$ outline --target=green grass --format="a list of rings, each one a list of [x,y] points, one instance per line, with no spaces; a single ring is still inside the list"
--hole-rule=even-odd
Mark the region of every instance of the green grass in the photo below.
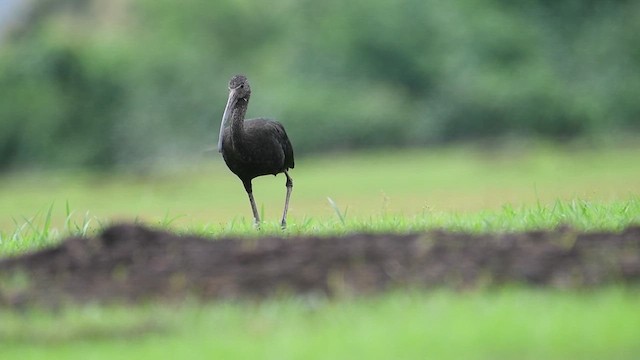
[[[599,203],[607,203],[640,195],[640,148],[596,149],[577,150],[541,146],[525,149],[489,150],[469,147],[386,152],[296,159],[296,168],[290,172],[295,182],[289,214],[299,222],[305,219],[325,219],[336,215],[327,198],[333,199],[349,219],[388,214],[398,214],[410,217],[425,212],[466,213],[501,209],[506,203],[516,208],[521,206],[550,205],[559,200],[579,199]],[[226,225],[233,221],[240,222],[251,217],[249,203],[240,181],[226,169],[221,157],[215,155],[204,163],[150,172],[85,173],[32,171],[0,176],[0,229],[7,231],[38,213],[45,213],[53,203],[54,209],[52,224],[60,229],[67,218],[65,209],[67,202],[74,211],[74,217],[82,218],[87,213],[97,219],[124,220],[138,219],[150,223],[170,222],[179,226]],[[276,223],[281,214],[285,193],[284,176],[266,176],[254,180],[254,195],[265,220]]]
[[[154,227],[210,237],[232,236],[241,237],[256,237],[268,235],[285,236],[323,236],[338,235],[356,232],[369,232],[380,233],[385,232],[406,233],[442,229],[453,231],[477,233],[498,232],[513,232],[556,228],[560,226],[569,226],[580,231],[620,231],[631,225],[640,225],[640,197],[606,203],[597,203],[583,200],[557,201],[550,205],[521,206],[517,208],[507,205],[497,210],[487,210],[473,213],[425,212],[411,216],[393,214],[375,215],[368,217],[349,217],[337,208],[335,216],[326,218],[291,218],[287,229],[283,232],[277,222],[264,223],[259,231],[254,228],[252,222],[246,219],[232,221],[228,224],[174,227],[170,221],[150,225]],[[103,221],[86,217],[80,222],[76,222],[69,218],[62,229],[51,228],[51,206],[46,214],[30,219],[12,232],[0,233],[0,256],[17,254],[52,245],[60,241],[63,235],[91,235],[107,225],[109,221]]]
[[[1,313],[0,335],[4,340],[0,350],[0,359],[62,358],[67,359],[111,359],[116,358],[149,359],[165,358],[218,359],[422,359],[426,358],[485,359],[506,358],[529,359],[635,359],[640,351],[640,301],[636,290],[614,288],[586,291],[582,293],[511,288],[501,290],[469,292],[434,291],[430,292],[395,292],[380,296],[333,301],[313,297],[277,299],[256,303],[233,303],[139,306],[134,309],[120,306],[104,307],[88,306],[64,310],[56,314],[35,310],[19,313]]]
[[[450,148],[298,159],[297,168],[293,170],[294,184],[287,235],[338,234],[355,231],[418,231],[436,228],[475,232],[498,231],[516,231],[554,227],[563,224],[586,230],[619,230],[628,224],[640,224],[640,147],[580,149],[535,146],[528,148],[513,148],[490,150],[472,147]],[[208,163],[146,173],[100,173],[36,172],[12,174],[0,178],[0,256],[19,253],[51,244],[64,235],[91,233],[110,223],[122,221],[138,221],[158,227],[213,236],[229,235],[256,236],[281,233],[278,224],[285,191],[283,177],[262,177],[254,180],[254,192],[265,221],[262,231],[256,232],[252,227],[249,204],[240,182],[225,167],[220,158],[216,157]]]
[[[404,232],[437,229],[476,232],[496,232],[547,229],[566,224],[587,231],[607,230],[616,231],[640,222],[640,148],[574,149],[540,146],[527,149],[486,150],[470,147],[299,159],[293,172],[294,186],[288,230],[282,232],[277,225],[284,197],[284,178],[263,177],[254,181],[254,191],[265,222],[260,232],[252,227],[248,202],[240,183],[217,158],[206,164],[145,173],[74,173],[37,171],[6,175],[0,179],[0,257],[18,254],[56,243],[63,235],[90,235],[111,222],[138,221],[161,228],[210,236],[327,235],[358,231],[377,232]],[[292,297],[256,302],[197,303],[63,307],[54,312],[37,309],[0,310],[0,359],[207,358],[309,359],[344,358],[471,358],[482,359],[505,358],[531,359],[636,358],[640,350],[640,289],[628,287],[572,291],[513,288],[458,292],[434,289],[421,292],[395,292],[368,297],[330,300],[314,297]]]

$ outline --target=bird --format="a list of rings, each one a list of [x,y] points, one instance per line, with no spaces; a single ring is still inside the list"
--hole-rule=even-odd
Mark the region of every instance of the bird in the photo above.
[[[244,120],[251,92],[251,88],[247,77],[243,75],[235,75],[230,80],[228,86],[229,94],[222,118],[217,147],[229,169],[241,180],[248,195],[252,210],[255,228],[260,228],[260,220],[252,190],[252,180],[257,177],[265,175],[277,175],[282,172],[286,177],[286,194],[284,208],[280,227],[285,230],[289,202],[293,187],[293,180],[287,170],[295,168],[293,148],[283,125],[276,120],[261,118]]]

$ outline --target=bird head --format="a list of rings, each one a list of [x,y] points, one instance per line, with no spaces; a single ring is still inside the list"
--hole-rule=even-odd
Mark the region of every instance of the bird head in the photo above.
[[[229,99],[233,95],[238,99],[244,98],[248,98],[251,92],[250,86],[247,78],[243,75],[234,75],[229,82],[228,88],[230,92]]]
[[[219,139],[217,147],[219,152],[222,152],[222,146],[224,130],[225,126],[232,114],[233,109],[240,100],[244,101],[248,101],[251,93],[250,85],[247,79],[244,75],[236,75],[231,78],[228,85],[229,93],[228,100],[223,115],[219,135]]]

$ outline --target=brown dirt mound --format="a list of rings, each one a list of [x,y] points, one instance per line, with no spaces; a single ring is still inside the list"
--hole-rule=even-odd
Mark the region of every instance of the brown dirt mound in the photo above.
[[[547,285],[558,287],[580,287],[616,283],[638,283],[640,279],[640,227],[630,228],[621,233],[578,233],[567,229],[554,231],[496,235],[472,235],[459,233],[433,232],[403,235],[383,234],[356,234],[340,237],[325,237],[236,239],[226,238],[213,240],[191,236],[180,236],[135,225],[119,225],[107,229],[97,238],[70,238],[54,248],[0,261],[0,304],[7,306],[26,304],[55,304],[68,301],[135,301],[151,299],[179,299],[185,296],[196,296],[204,299],[266,296],[276,294],[296,294],[315,293],[331,295],[366,293],[390,288],[407,287],[433,288],[443,286],[461,288],[509,283]]]

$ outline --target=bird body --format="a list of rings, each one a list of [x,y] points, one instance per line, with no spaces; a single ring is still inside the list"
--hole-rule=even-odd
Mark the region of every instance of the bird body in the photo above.
[[[286,184],[287,190],[283,215],[281,223],[282,227],[286,227],[286,218],[289,200],[293,185],[292,180],[287,171],[295,166],[293,148],[282,124],[274,120],[261,118],[244,121],[245,116],[251,91],[248,81],[243,75],[236,75],[229,82],[229,96],[223,116],[219,134],[218,149],[222,154],[225,162],[230,170],[241,180],[249,197],[254,217],[254,222],[258,227],[260,221],[252,191],[252,180],[259,176],[284,173],[287,179]]]
[[[274,120],[260,118],[244,121],[244,128],[240,139],[232,132],[231,128],[227,128],[224,133],[222,155],[229,169],[241,179],[252,179],[259,176],[268,175],[276,175],[294,167],[294,159],[292,147],[282,124]]]

